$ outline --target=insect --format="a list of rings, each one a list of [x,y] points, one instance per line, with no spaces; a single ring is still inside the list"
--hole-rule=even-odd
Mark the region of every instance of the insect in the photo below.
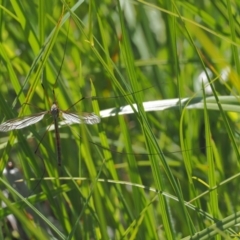
[[[58,122],[60,117],[62,117],[67,123],[68,124],[76,123],[81,124],[97,124],[101,121],[100,117],[96,115],[93,113],[86,113],[86,112],[79,114],[72,113],[67,111],[60,110],[58,106],[56,101],[54,101],[50,109],[50,110],[45,111],[34,114],[21,117],[9,120],[1,124],[0,125],[0,131],[2,132],[6,132],[17,129],[21,129],[27,127],[36,123],[42,120],[46,114],[50,114],[52,116],[54,125],[55,135],[56,140],[57,158],[58,164],[60,167],[61,163],[61,156],[60,139]],[[74,105],[80,101],[83,99],[78,100]]]

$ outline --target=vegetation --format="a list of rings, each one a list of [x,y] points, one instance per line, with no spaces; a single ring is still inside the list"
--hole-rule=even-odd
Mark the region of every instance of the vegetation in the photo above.
[[[41,121],[29,127],[7,133],[1,132],[1,154],[0,169],[2,173],[0,198],[2,202],[0,239],[212,239],[238,239],[239,209],[239,117],[238,94],[240,87],[239,37],[240,33],[239,16],[240,3],[236,1],[137,1],[76,1],[66,2],[62,0],[18,1],[1,1],[0,15],[1,39],[0,45],[1,65],[0,122],[10,119],[49,110],[55,100],[60,109],[77,113],[88,112],[101,116],[101,123],[93,125],[73,124],[62,122],[60,130],[61,166],[58,165],[54,130],[50,113]],[[13,219],[17,219],[18,228],[14,228]],[[125,105],[131,106],[127,115]],[[109,112],[103,110],[115,108]]]

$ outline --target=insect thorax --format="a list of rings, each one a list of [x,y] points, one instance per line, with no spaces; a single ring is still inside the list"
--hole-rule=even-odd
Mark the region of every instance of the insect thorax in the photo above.
[[[51,113],[54,119],[55,118],[59,117],[59,110],[58,106],[54,103],[51,107]]]

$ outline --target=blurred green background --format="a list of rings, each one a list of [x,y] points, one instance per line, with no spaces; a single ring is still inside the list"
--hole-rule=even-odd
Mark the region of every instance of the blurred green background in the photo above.
[[[101,116],[101,110],[118,107],[119,116],[103,117],[100,124],[89,126],[64,124],[60,130],[62,166],[58,166],[54,130],[48,126],[53,122],[49,114],[39,123],[23,129],[1,134],[1,157],[0,168],[4,172],[1,179],[2,189],[8,189],[0,194],[5,207],[1,209],[1,239],[79,239],[191,239],[230,239],[238,237],[239,209],[239,114],[232,111],[238,102],[240,66],[238,53],[240,28],[239,15],[240,3],[233,1],[80,1],[41,0],[37,1],[0,1],[0,54],[1,58],[0,73],[1,92],[0,97],[0,122],[10,119],[49,110],[52,103],[56,100],[60,109],[77,113],[92,112]],[[143,102],[200,97],[203,106],[209,95],[214,96],[216,111],[209,110],[208,107],[187,109],[179,103],[173,108],[161,109],[148,112],[142,106]],[[121,115],[121,106],[137,104],[139,111],[128,115]],[[6,216],[12,212],[18,221],[18,228],[14,227],[12,220]],[[5,167],[9,159],[15,163],[15,167]],[[25,179],[24,183],[14,182],[18,178]],[[29,198],[24,201],[19,194]],[[223,112],[220,104],[226,104]],[[71,106],[85,96],[77,105]]]

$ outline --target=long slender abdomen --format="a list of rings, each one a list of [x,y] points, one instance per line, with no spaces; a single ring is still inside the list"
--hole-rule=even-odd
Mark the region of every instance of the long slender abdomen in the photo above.
[[[60,138],[58,126],[58,120],[59,119],[55,118],[54,119],[55,135],[56,141],[57,157],[58,165],[61,166],[61,155],[60,142]]]

